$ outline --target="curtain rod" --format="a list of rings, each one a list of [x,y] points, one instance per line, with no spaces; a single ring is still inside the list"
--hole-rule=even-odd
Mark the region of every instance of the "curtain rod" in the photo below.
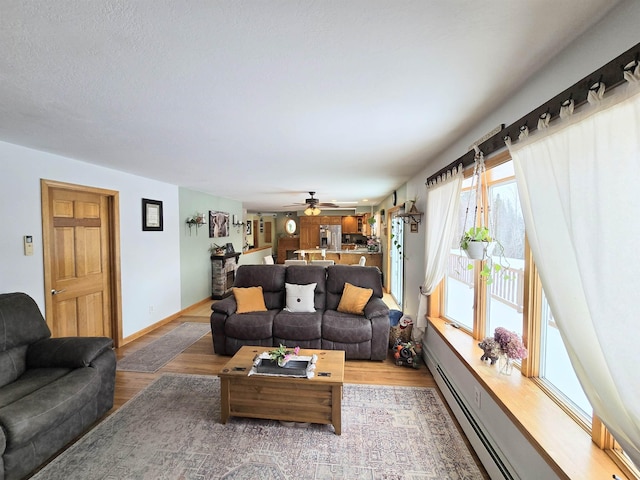
[[[640,60],[640,42],[633,47],[598,69],[507,127],[503,128],[478,146],[482,152],[486,156],[505,147],[504,138],[508,136],[515,141],[518,137],[521,126],[527,126],[530,132],[534,131],[537,127],[537,123],[540,116],[546,113],[551,114],[551,121],[558,117],[561,105],[567,100],[573,99],[576,108],[586,103],[589,90],[594,83],[603,82],[608,91],[626,82],[623,75],[624,67],[631,62]],[[472,149],[453,162],[439,170],[434,174],[428,177],[426,183],[430,182],[458,165],[462,163],[464,168],[473,165],[475,153]]]

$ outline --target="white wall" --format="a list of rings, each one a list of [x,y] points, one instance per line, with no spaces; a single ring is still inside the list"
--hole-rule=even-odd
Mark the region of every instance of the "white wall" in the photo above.
[[[40,178],[118,191],[120,202],[120,233],[122,285],[123,335],[126,337],[179,311],[180,307],[180,260],[178,202],[178,190],[176,186],[128,174],[28,148],[0,142],[0,292],[22,291],[32,296],[44,314],[44,297]],[[141,198],[147,198],[163,201],[164,232],[143,232],[141,218]],[[32,235],[34,240],[34,256],[23,256],[22,235]]]

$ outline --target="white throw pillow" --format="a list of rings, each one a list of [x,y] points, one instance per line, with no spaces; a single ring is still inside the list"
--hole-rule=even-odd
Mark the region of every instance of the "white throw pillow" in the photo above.
[[[285,283],[286,291],[286,305],[285,310],[291,312],[299,313],[306,312],[315,312],[314,303],[314,294],[317,283],[302,285]]]

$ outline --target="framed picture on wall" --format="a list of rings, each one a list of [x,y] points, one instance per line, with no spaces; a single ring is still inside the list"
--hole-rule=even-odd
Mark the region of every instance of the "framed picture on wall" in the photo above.
[[[246,228],[246,235],[251,235],[252,233],[252,220],[248,219],[247,221]]]
[[[142,198],[142,231],[163,231],[163,218],[162,201],[148,199]]]
[[[222,237],[229,237],[229,213],[216,211],[209,211],[209,238]]]

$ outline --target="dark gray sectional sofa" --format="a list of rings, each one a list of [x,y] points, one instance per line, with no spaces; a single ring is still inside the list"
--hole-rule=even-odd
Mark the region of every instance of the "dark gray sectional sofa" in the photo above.
[[[0,294],[0,453],[0,480],[22,479],[84,431],[113,407],[116,359],[111,339],[99,337],[50,338],[50,331],[33,299],[24,293]]]
[[[217,354],[234,355],[243,344],[270,347],[282,344],[292,348],[298,345],[302,348],[344,350],[347,359],[383,360],[387,358],[389,331],[389,309],[382,299],[383,292],[380,272],[377,267],[369,267],[350,265],[319,266],[313,265],[244,265],[237,269],[234,287],[262,287],[267,312],[236,313],[236,301],[233,295],[212,304],[212,313],[210,318],[214,349]],[[314,294],[315,312],[296,313],[285,310],[285,283],[300,285],[317,284]],[[336,311],[346,282],[359,287],[373,289],[373,294],[364,308],[364,315],[357,315]]]

